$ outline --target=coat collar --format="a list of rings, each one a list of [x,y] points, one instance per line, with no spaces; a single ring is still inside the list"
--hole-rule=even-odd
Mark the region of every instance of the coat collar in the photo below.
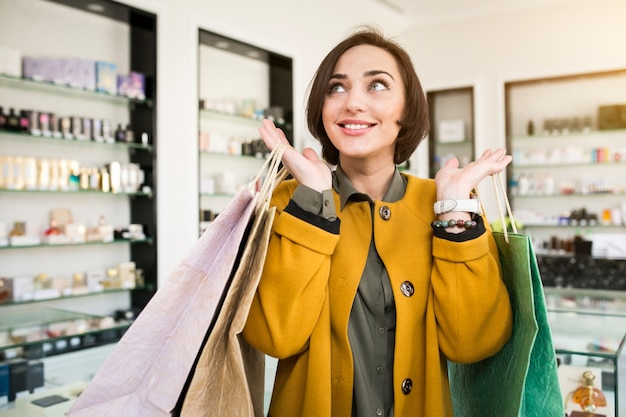
[[[356,190],[340,166],[338,166],[333,172],[333,187],[340,197],[340,210],[343,210],[348,201],[348,200],[373,202],[369,196]],[[383,198],[383,201],[388,202],[394,202],[400,200],[405,195],[407,181],[396,167],[392,179],[391,183]]]

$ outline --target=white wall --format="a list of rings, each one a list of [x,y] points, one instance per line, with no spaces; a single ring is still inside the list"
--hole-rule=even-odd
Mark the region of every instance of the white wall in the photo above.
[[[626,68],[626,23],[626,0],[572,0],[560,4],[483,17],[428,26],[409,28],[404,34],[410,45],[410,50],[425,89],[435,89],[473,85],[475,89],[476,147],[477,155],[487,148],[505,146],[504,107],[504,82],[519,80],[622,68]],[[483,183],[481,189],[489,213],[493,206],[492,191]],[[490,214],[490,221],[496,215]]]

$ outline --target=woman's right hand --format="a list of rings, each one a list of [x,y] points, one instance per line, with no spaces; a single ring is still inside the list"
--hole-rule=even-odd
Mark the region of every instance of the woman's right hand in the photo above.
[[[319,192],[327,190],[332,187],[332,179],[330,167],[322,160],[321,160],[313,149],[309,148],[305,148],[302,154],[298,153],[293,147],[289,146],[285,151],[282,158],[282,162],[291,174],[299,183]],[[289,144],[289,142],[281,129],[275,127],[274,123],[264,118],[263,126],[258,129],[262,138],[267,147],[272,150],[281,143]]]

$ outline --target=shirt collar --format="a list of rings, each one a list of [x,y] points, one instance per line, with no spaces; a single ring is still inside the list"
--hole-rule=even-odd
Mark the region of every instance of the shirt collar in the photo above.
[[[348,200],[359,201],[366,201],[373,202],[369,196],[356,190],[340,166],[338,165],[336,169],[333,172],[333,187],[340,197],[340,208],[342,211]],[[388,202],[394,202],[400,200],[404,195],[406,188],[406,180],[396,166],[391,183],[383,198],[383,201]]]

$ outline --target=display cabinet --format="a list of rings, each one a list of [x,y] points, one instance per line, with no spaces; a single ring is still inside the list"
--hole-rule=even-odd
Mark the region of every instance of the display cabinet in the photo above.
[[[0,138],[0,320],[0,361],[25,361],[25,365],[43,366],[51,358],[116,342],[156,290],[157,275],[156,184],[155,168],[156,154],[156,15],[112,1],[98,0],[87,3],[75,0],[28,0],[3,4],[0,16]],[[55,380],[46,367],[46,381]],[[67,363],[66,374],[71,374],[72,363]]]
[[[533,237],[539,251],[590,254],[596,257],[615,258],[626,258],[625,196],[626,182],[623,173],[626,163],[626,69],[510,82],[505,84],[506,124],[507,146],[514,158],[508,169],[508,189],[516,217]],[[580,243],[576,249],[573,243]]]
[[[293,63],[291,58],[217,33],[199,29],[198,37],[199,111],[198,141],[199,159],[199,234],[203,231],[230,201],[239,188],[254,179],[264,163],[267,151],[258,131],[264,117],[270,119],[285,132],[288,140],[293,144],[294,133],[293,124]],[[265,367],[265,413],[268,409],[277,360],[267,356]]]
[[[626,342],[626,316],[605,315],[577,312],[549,311],[549,317],[552,334],[559,364],[558,370],[560,386],[568,415],[574,415],[573,411],[584,412],[583,396],[576,393],[577,389],[586,385],[584,373],[590,370],[594,380],[586,382],[601,391],[594,406],[587,409],[594,412],[591,416],[619,417],[624,415],[626,404],[626,357],[623,346]],[[589,386],[583,390],[589,391]],[[588,416],[591,414],[578,414]]]
[[[200,232],[222,210],[239,188],[253,180],[263,163],[268,152],[257,131],[263,118],[272,119],[285,133],[288,139],[293,142],[292,111],[293,107],[292,78],[292,59],[282,55],[215,33],[200,29],[198,46],[199,100],[199,136],[198,140],[199,164]]]
[[[474,96],[473,87],[460,87],[456,88],[428,91],[427,96],[429,111],[430,130],[429,135],[429,175],[432,179],[442,166],[452,157],[456,157],[462,167],[474,159]]]
[[[626,292],[622,290],[612,290],[573,288],[544,287],[546,304],[551,311],[571,312],[614,315],[619,316],[626,316]]]

